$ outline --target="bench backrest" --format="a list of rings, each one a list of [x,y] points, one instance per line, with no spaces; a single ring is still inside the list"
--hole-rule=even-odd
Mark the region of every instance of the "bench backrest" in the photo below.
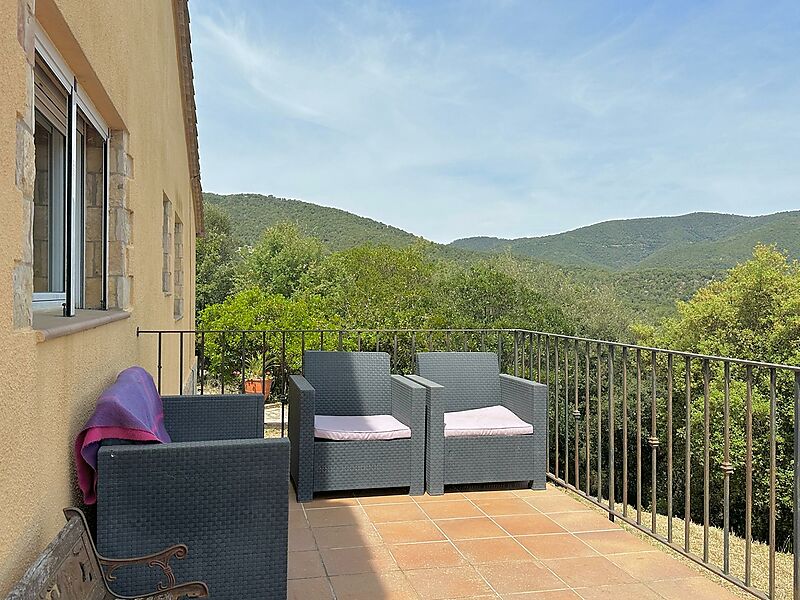
[[[307,351],[304,356],[304,376],[315,389],[315,413],[325,415],[361,415],[392,414],[390,364],[389,354],[382,352],[345,352]]]
[[[28,600],[32,599],[55,600],[114,600],[115,596],[110,593],[105,584],[101,568],[83,518],[75,514],[68,517],[68,522],[26,573],[18,584],[11,592],[6,600]]]
[[[416,370],[417,374],[443,386],[444,408],[445,412],[468,410],[500,404],[500,384],[498,358],[496,354],[488,352],[425,352],[416,354]]]

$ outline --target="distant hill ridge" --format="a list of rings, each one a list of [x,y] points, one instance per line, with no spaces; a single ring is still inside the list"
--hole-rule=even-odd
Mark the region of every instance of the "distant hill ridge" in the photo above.
[[[794,258],[800,258],[800,210],[754,217],[702,212],[679,216],[607,221],[558,234],[539,237],[508,239],[489,237],[471,237],[457,240],[448,245],[431,244],[442,256],[461,257],[484,253],[510,252],[519,256],[563,266],[616,271],[661,269],[717,271],[731,267],[749,257],[757,243],[775,244]],[[368,243],[402,247],[421,241],[421,237],[395,227],[342,210],[297,200],[254,194],[223,195],[205,192],[205,201],[222,209],[230,215],[235,232],[245,243],[254,244],[266,229],[280,222],[294,222],[309,234],[316,236],[332,250],[336,251]]]
[[[728,268],[748,258],[757,243],[775,244],[795,258],[800,257],[800,210],[754,217],[714,213],[694,213],[673,217],[657,217],[607,221],[558,234],[539,237],[508,239],[488,237],[473,237],[456,240],[449,245],[462,249],[485,252],[509,252],[555,264],[617,270],[645,268],[700,269],[721,269]]]

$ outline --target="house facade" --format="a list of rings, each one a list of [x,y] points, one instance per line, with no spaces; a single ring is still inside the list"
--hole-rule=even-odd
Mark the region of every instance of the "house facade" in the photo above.
[[[167,373],[182,373],[161,383],[166,394],[193,386],[193,350],[188,339],[182,353],[175,343],[156,353],[153,338],[137,337],[137,329],[194,329],[195,236],[202,233],[202,210],[187,0],[8,0],[0,3],[0,215],[0,381],[0,505],[5,510],[0,535],[0,597],[6,593],[63,525],[62,509],[78,500],[72,453],[74,439],[100,392],[113,381],[119,371],[137,363],[157,374],[159,360]]]

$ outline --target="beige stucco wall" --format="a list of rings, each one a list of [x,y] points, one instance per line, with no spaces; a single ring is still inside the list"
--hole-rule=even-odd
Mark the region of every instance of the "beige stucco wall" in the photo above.
[[[172,1],[166,0],[36,0],[36,15],[111,127],[129,132],[129,153],[133,160],[133,176],[128,193],[133,215],[133,240],[129,265],[133,278],[130,318],[90,330],[42,342],[31,328],[14,328],[12,272],[23,251],[27,224],[21,194],[16,182],[17,116],[25,114],[31,82],[30,68],[18,38],[19,17],[34,0],[6,0],[0,3],[0,150],[0,332],[0,505],[3,511],[0,528],[0,597],[4,597],[19,577],[63,525],[62,508],[77,501],[71,443],[103,387],[111,383],[121,368],[140,363],[155,374],[155,338],[136,338],[136,329],[190,329],[194,327],[194,221],[181,96]],[[173,314],[173,299],[161,290],[161,242],[162,198],[167,194],[184,224],[185,316],[176,323]],[[178,391],[177,344],[173,340],[164,350],[164,392]],[[186,339],[186,372],[188,376],[192,348]]]

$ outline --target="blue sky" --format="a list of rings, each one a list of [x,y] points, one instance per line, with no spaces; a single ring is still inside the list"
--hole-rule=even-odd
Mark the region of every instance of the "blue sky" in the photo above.
[[[759,214],[800,208],[800,3],[796,1],[547,2],[534,0],[374,1],[191,0],[190,4],[204,190],[222,193],[254,192],[295,198],[356,212],[441,242],[472,235],[515,237],[553,233],[608,219],[709,211]]]

